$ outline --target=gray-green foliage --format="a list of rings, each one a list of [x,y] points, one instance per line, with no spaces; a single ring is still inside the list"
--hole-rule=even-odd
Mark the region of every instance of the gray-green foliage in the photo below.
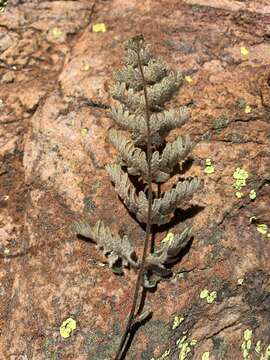
[[[93,227],[89,224],[81,221],[75,223],[74,226],[77,233],[78,234],[91,239],[96,242],[99,249],[102,249],[104,254],[108,256],[108,261],[109,265],[113,270],[118,269],[117,265],[119,259],[123,260],[123,265],[127,266],[130,263],[133,267],[137,267],[136,256],[135,250],[131,243],[126,235],[121,237],[117,234],[112,234],[109,227],[105,226],[103,222],[100,219]]]
[[[3,12],[4,11],[7,4],[7,0],[0,0],[0,12]]]
[[[139,69],[136,48],[137,44],[132,39],[125,42],[125,50],[124,67],[116,73],[116,82],[111,91],[111,95],[116,101],[107,114],[115,123],[118,127],[109,131],[109,139],[119,153],[120,161],[106,166],[106,170],[115,186],[116,191],[130,212],[134,214],[140,223],[147,223],[148,211],[148,200],[147,189],[138,191],[131,180],[130,176],[136,176],[146,185],[148,177],[148,170],[146,149],[147,139],[147,128],[145,110],[145,99],[142,91],[143,87],[143,80]],[[166,143],[166,137],[170,130],[180,127],[189,119],[188,108],[182,107],[178,110],[166,110],[164,106],[166,101],[170,100],[174,92],[181,86],[183,79],[181,72],[170,71],[165,63],[160,59],[155,59],[148,44],[142,43],[140,55],[147,88],[150,116],[150,132],[153,151],[151,163],[152,181],[156,183],[166,182],[174,173],[180,163],[186,160],[194,145],[189,136],[179,136],[170,143]],[[108,258],[109,266],[115,271],[119,272],[119,261],[125,266],[136,268],[140,267],[140,262],[137,258],[134,246],[126,235],[122,237],[112,234],[109,228],[100,221],[93,226],[83,222],[76,222],[75,227],[76,232],[93,240]],[[190,240],[191,234],[191,226],[189,226],[180,234],[175,234],[173,241],[164,243],[158,250],[147,256],[145,265],[144,282],[144,287],[152,287],[163,277],[168,276],[171,272],[166,266],[176,261],[180,252]],[[152,211],[151,224],[163,225],[169,222],[173,216],[174,212],[181,204],[184,199],[190,198],[199,187],[200,183],[198,179],[188,179],[177,183],[171,190],[154,197],[152,204]]]

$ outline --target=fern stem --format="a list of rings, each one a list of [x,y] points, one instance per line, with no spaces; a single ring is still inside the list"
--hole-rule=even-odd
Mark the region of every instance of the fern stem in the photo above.
[[[146,227],[146,233],[144,241],[143,252],[140,267],[137,278],[134,291],[132,304],[131,308],[126,325],[125,330],[122,336],[115,358],[115,360],[120,360],[124,348],[129,334],[132,327],[139,296],[140,286],[142,281],[142,277],[144,272],[145,262],[149,245],[151,233],[152,203],[153,196],[152,183],[152,171],[151,167],[152,153],[152,145],[150,127],[150,112],[148,99],[147,92],[147,88],[140,56],[141,45],[140,42],[143,38],[142,36],[138,36],[136,39],[138,46],[137,48],[138,64],[142,79],[143,85],[143,89],[145,101],[145,116],[147,128],[147,162],[148,172],[147,176],[148,194],[148,213]]]

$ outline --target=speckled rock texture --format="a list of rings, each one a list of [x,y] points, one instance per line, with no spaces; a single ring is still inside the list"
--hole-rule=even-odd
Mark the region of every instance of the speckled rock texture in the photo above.
[[[0,360],[111,360],[115,352],[131,302],[131,295],[136,274],[127,270],[125,276],[119,277],[112,273],[106,264],[106,260],[92,244],[76,237],[71,228],[72,221],[83,218],[93,222],[101,218],[114,230],[128,235],[141,251],[145,232],[121,203],[104,169],[117,155],[107,139],[107,132],[113,123],[105,114],[111,102],[108,91],[113,81],[113,71],[120,67],[124,40],[141,32],[156,52],[174,69],[183,70],[186,81],[172,103],[189,106],[192,118],[182,128],[172,131],[167,140],[181,133],[204,137],[193,151],[193,158],[183,176],[198,176],[204,181],[204,189],[195,195],[191,205],[178,212],[170,227],[161,228],[155,239],[157,245],[168,231],[180,231],[189,223],[195,224],[193,241],[178,263],[173,268],[175,276],[159,284],[157,291],[147,293],[145,305],[153,311],[153,317],[136,332],[126,359],[135,360],[167,359],[172,360],[237,360],[270,359],[270,275],[270,117],[270,6],[268,0],[235,1],[231,0],[155,0],[64,1],[10,0],[0,15],[0,305]],[[67,339],[60,336],[59,327],[68,318],[76,319],[76,328]],[[239,189],[232,187],[236,180],[233,175],[237,168],[244,169],[248,174],[246,185]],[[95,23],[105,23],[107,32],[92,32]],[[215,171],[205,172],[205,159],[210,159]],[[202,290],[209,290],[209,297],[202,297]],[[256,197],[250,198],[250,190],[256,190]],[[177,326],[176,316],[183,318]]]

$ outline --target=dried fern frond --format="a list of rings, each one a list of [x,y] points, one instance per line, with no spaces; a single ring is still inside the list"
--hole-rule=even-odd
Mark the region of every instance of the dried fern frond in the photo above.
[[[158,123],[160,133],[168,133],[170,130],[181,127],[183,125],[184,125],[189,118],[189,114],[188,109],[187,107],[180,107],[179,111],[172,110],[155,113],[151,115],[151,122],[155,122]]]
[[[192,233],[192,227],[188,226],[181,234],[171,234],[172,236],[168,240],[161,243],[161,247],[153,253],[148,255],[146,259],[145,269],[146,269],[144,280],[144,286],[148,288],[155,287],[158,281],[167,276],[171,275],[171,270],[164,266],[174,263],[178,258],[180,253],[186,246],[190,240]]]
[[[182,107],[177,111],[171,110],[152,114],[150,118],[150,132],[152,143],[158,146],[163,143],[164,138],[170,130],[175,128],[180,127],[188,120],[189,116],[188,110],[186,107]],[[146,139],[147,129],[145,119],[143,115],[135,114],[130,112],[123,104],[118,104],[112,107],[108,112],[108,116],[116,122],[122,129],[127,130],[131,132],[131,136],[134,141],[136,145],[142,146],[146,145]]]
[[[172,171],[172,170],[176,164],[184,160],[192,150],[193,144],[191,141],[189,136],[188,135],[183,137],[179,136],[171,143],[166,144],[166,145],[162,153],[159,165],[160,170],[165,171],[167,171],[170,175]]]
[[[149,103],[150,110],[159,110],[164,107],[165,102],[166,102],[170,99],[172,95],[181,85],[183,81],[183,77],[181,72],[171,72],[159,82],[150,87],[148,91]]]
[[[131,244],[127,236],[120,237],[118,234],[114,234],[110,231],[109,227],[105,226],[103,222],[99,220],[93,227],[91,225],[85,222],[80,221],[73,224],[74,229],[77,234],[89,238],[96,243],[98,248],[103,250],[103,254],[108,256],[109,267],[114,270],[119,260],[122,260],[123,265],[126,266],[130,265],[135,268],[137,268],[138,264],[136,261],[137,258],[134,247]]]
[[[126,41],[124,45],[125,45],[126,52],[124,58],[124,63],[126,66],[130,65],[134,67],[138,67],[138,63],[137,46],[132,39],[130,39]],[[140,54],[141,62],[143,65],[147,65],[149,62],[152,56],[151,51],[151,45],[147,44],[144,43],[140,50]]]
[[[130,211],[135,214],[138,221],[146,223],[147,221],[147,215],[148,205],[146,196],[141,190],[137,196],[135,187],[128,178],[128,174],[124,172],[118,164],[106,165],[106,169],[110,175],[113,182],[114,182],[117,193]],[[151,220],[152,224],[162,225],[170,221],[172,212],[180,205],[181,200],[191,196],[198,188],[200,184],[199,180],[195,178],[195,179],[179,182],[175,188],[165,193],[162,198],[156,199],[153,201],[152,210],[152,216]]]
[[[117,72],[115,76],[116,80],[121,83],[125,83],[125,88],[132,88],[136,91],[140,91],[143,87],[143,83],[139,69],[134,68],[132,65],[127,65]],[[145,80],[147,84],[153,84],[159,81],[167,75],[167,66],[163,61],[159,59],[157,60],[151,59],[146,67],[144,65],[144,72]]]
[[[119,152],[122,159],[127,167],[128,174],[142,176],[145,181],[147,180],[147,175],[148,171],[146,155],[145,151],[144,151],[137,147],[135,147],[133,141],[129,139],[119,131],[113,129],[109,131],[109,136],[110,140],[115,147]],[[165,172],[160,170],[160,163],[162,160],[165,165],[166,159],[160,159],[158,151],[155,151],[153,154],[151,164],[153,181],[159,182],[163,182],[169,179],[169,174]],[[169,158],[167,162],[169,164]]]
[[[110,164],[105,167],[115,185],[116,190],[118,194],[122,200],[129,210],[131,212],[135,214],[138,221],[145,223],[147,218],[148,203],[145,195],[141,190],[137,196],[136,191],[134,186],[129,179],[128,174],[122,170],[120,165],[116,164]]]
[[[153,153],[151,162],[152,178],[154,182],[164,182],[168,180],[172,172],[175,165],[179,162],[185,159],[191,150],[192,146],[189,136],[182,137],[180,135],[175,141],[166,145],[161,155],[156,151]],[[119,152],[122,159],[127,167],[129,174],[142,176],[145,181],[147,180],[147,171],[148,173],[146,154],[146,152],[135,146],[132,140],[127,138],[124,134],[119,131],[113,129],[109,131],[109,136],[110,140],[114,146]]]
[[[170,130],[181,127],[189,119],[189,113],[187,107],[182,107],[178,111],[170,110],[165,110],[165,103],[172,98],[173,93],[183,84],[183,77],[180,71],[170,71],[166,64],[161,60],[153,57],[150,46],[144,42],[143,35],[138,35],[125,42],[126,53],[124,60],[124,67],[116,72],[116,82],[110,91],[112,96],[116,101],[116,105],[112,106],[108,114],[111,119],[119,126],[121,130],[109,130],[109,136],[110,140],[119,153],[118,163],[105,166],[117,193],[129,211],[134,214],[139,222],[146,224],[146,229],[141,259],[137,259],[135,251],[127,236],[121,237],[112,233],[100,220],[93,226],[83,222],[77,222],[74,226],[77,233],[92,239],[108,258],[109,266],[117,273],[122,272],[122,266],[130,266],[138,270],[137,278],[131,307],[124,333],[121,338],[116,354],[115,360],[125,357],[125,347],[129,342],[132,328],[136,322],[136,313],[140,292],[140,284],[146,288],[155,287],[158,281],[173,274],[169,266],[181,256],[180,252],[190,240],[192,230],[190,225],[180,234],[175,235],[169,233],[155,252],[149,254],[150,243],[153,225],[162,225],[167,223],[172,219],[174,211],[181,205],[182,200],[192,196],[195,191],[200,187],[200,182],[197,178],[180,181],[170,190],[160,195],[160,186],[154,186],[153,182],[159,183],[167,181],[176,169],[176,165],[186,159],[197,141],[191,141],[189,136],[179,136],[171,143],[166,143],[166,137]],[[139,184],[144,186],[143,191],[137,191],[133,177],[138,177]],[[139,320],[145,319],[146,313]]]
[[[153,201],[152,212],[153,216],[152,221],[155,224],[161,225],[167,223],[171,218],[170,214],[175,211],[175,210],[180,204],[182,200],[193,195],[193,193],[197,191],[200,185],[200,181],[196,178],[190,180],[186,180],[182,182],[178,182],[175,188],[174,187],[171,191],[165,192],[162,198],[156,199]]]
[[[112,107],[108,113],[108,116],[116,122],[122,129],[127,130],[131,132],[131,136],[134,141],[136,145],[144,146],[146,143],[146,137],[147,129],[145,119],[143,115],[137,115],[130,113],[122,104],[118,104]],[[153,144],[158,144],[158,145],[162,143],[162,139],[158,133],[159,129],[159,125],[155,118],[151,118],[150,129],[151,137]]]
[[[179,88],[183,80],[181,72],[171,72],[166,76],[159,82],[149,87],[148,92],[148,97],[149,109],[152,111],[161,110],[164,106],[165,102],[169,100],[174,92]],[[141,113],[145,110],[145,105],[144,96],[136,93],[133,88],[129,88],[126,91],[126,84],[123,82],[118,82],[112,87],[111,94],[114,99],[118,100],[123,104],[130,110],[134,112]]]

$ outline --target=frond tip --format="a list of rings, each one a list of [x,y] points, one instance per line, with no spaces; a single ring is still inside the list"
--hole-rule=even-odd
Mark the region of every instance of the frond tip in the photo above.
[[[99,220],[94,226],[82,221],[74,222],[73,227],[77,235],[81,235],[85,237],[89,238],[96,243],[98,248],[103,250],[104,255],[108,255],[108,260],[109,266],[114,272],[118,273],[122,272],[121,264],[119,265],[119,260],[125,266],[129,265],[135,268],[138,268],[137,257],[134,248],[131,244],[127,236],[120,237],[118,234],[114,234],[110,231],[109,227],[105,226],[103,222]]]

